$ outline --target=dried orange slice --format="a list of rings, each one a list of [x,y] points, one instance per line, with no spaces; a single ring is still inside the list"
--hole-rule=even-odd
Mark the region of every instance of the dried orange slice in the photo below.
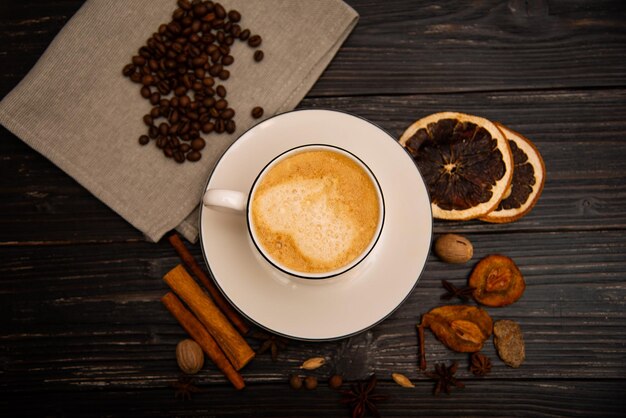
[[[494,210],[504,195],[511,182],[513,171],[513,159],[508,142],[496,125],[485,118],[454,112],[443,112],[430,115],[415,122],[405,130],[399,141],[411,154],[425,180],[432,202],[433,216],[440,219],[465,220],[481,217]]]
[[[530,140],[498,123],[495,123],[509,141],[514,161],[514,170],[512,182],[504,197],[495,210],[480,218],[484,221],[494,223],[505,223],[512,222],[524,216],[534,207],[542,192],[545,181],[545,164],[538,150]]]

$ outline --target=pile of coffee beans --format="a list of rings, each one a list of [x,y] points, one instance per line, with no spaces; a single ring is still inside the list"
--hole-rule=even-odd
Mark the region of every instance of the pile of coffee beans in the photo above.
[[[241,13],[236,10],[227,11],[219,2],[195,0],[178,0],[170,22],[162,24],[146,43],[123,69],[122,74],[141,86],[140,94],[153,105],[149,114],[144,115],[143,121],[148,128],[147,135],[139,136],[139,144],[146,145],[152,141],[162,150],[165,156],[181,163],[188,161],[194,162],[201,159],[201,150],[207,145],[201,134],[236,132],[235,110],[228,105],[226,88],[222,83],[231,76],[227,68],[236,59],[229,53],[235,41],[247,42],[250,47],[257,48],[262,44],[262,38],[239,24],[242,18]],[[258,48],[253,57],[255,62],[261,61],[265,54]],[[262,117],[263,109],[255,106],[256,112],[251,112],[254,117]]]

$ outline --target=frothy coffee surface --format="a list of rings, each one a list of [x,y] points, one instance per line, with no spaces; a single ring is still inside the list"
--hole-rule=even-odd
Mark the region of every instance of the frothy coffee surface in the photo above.
[[[379,206],[376,187],[361,166],[342,154],[333,151],[315,150],[294,154],[279,162],[266,173],[256,189],[251,205],[251,214],[256,235],[263,249],[273,258],[288,268],[305,273],[320,273],[334,270],[350,263],[364,251],[374,237],[377,227],[379,215]]]

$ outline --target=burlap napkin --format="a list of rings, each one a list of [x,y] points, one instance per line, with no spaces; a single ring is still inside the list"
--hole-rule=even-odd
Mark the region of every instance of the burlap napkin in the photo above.
[[[217,159],[237,137],[256,122],[250,115],[251,108],[258,105],[265,109],[264,117],[294,108],[319,77],[357,22],[358,14],[340,0],[297,1],[293,0],[223,0],[224,7],[238,9],[242,15],[241,25],[262,36],[265,59],[257,64],[253,59],[254,50],[241,42],[234,43],[231,54],[237,60],[229,68],[232,76],[225,82],[230,106],[236,110],[237,131],[233,134],[208,135],[201,162],[180,164],[166,158],[154,144],[142,147],[137,140],[146,130],[141,117],[151,109],[151,104],[140,96],[137,85],[122,76],[122,68],[160,25],[168,21],[176,5],[175,0],[88,0],[65,26],[27,76],[0,103],[0,123],[53,162],[152,240],[157,241],[169,230],[176,228],[189,240],[197,239],[197,208],[205,182]]]

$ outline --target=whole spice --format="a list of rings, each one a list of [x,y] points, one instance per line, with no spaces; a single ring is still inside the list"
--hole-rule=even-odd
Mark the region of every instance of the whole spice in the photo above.
[[[518,323],[511,320],[498,320],[494,325],[494,344],[500,358],[509,366],[515,368],[520,367],[525,359],[525,346],[521,329]]]
[[[297,390],[302,388],[303,384],[303,380],[301,376],[295,375],[291,375],[289,381],[290,387]]]
[[[316,389],[318,385],[318,379],[314,376],[307,376],[304,380],[304,384],[306,389],[311,390]]]
[[[408,388],[412,388],[416,386],[411,382],[409,378],[408,379],[405,375],[398,373],[392,373],[392,378],[396,383],[402,387]]]
[[[182,265],[178,265],[164,276],[164,280],[175,293],[183,299],[218,344],[235,369],[239,370],[255,357],[255,353],[247,343],[213,302],[187,272]]]
[[[279,352],[287,347],[287,339],[276,335],[260,331],[256,331],[251,334],[252,338],[256,339],[262,342],[260,346],[256,352],[259,355],[269,351],[271,354],[271,359],[276,362]]]
[[[483,376],[490,373],[492,365],[490,359],[486,356],[479,353],[472,353],[470,357],[470,370],[474,375],[479,376]]]
[[[194,340],[188,339],[178,342],[176,349],[176,357],[178,365],[183,372],[187,374],[195,374],[204,366],[204,354],[200,346]]]
[[[352,418],[361,418],[369,411],[373,416],[380,417],[376,403],[377,402],[386,400],[388,397],[385,395],[373,393],[377,383],[377,379],[375,375],[373,375],[366,381],[351,385],[350,390],[341,391],[342,395],[340,403],[349,405],[351,409],[351,414]]]
[[[175,398],[183,400],[191,400],[192,394],[197,393],[205,392],[206,390],[196,386],[192,378],[188,377],[182,377],[177,381],[171,384],[175,391]]]
[[[216,341],[200,322],[183,304],[173,293],[170,292],[162,297],[161,301],[170,313],[176,318],[183,328],[192,338],[198,342],[202,349],[235,387],[242,390],[245,386],[242,376],[238,373],[226,357]]]
[[[449,395],[453,387],[462,388],[466,386],[456,378],[454,376],[458,368],[458,363],[454,362],[451,366],[447,367],[443,363],[439,364],[436,364],[433,372],[424,372],[425,375],[431,379],[437,382],[432,393],[437,396],[443,391]]]
[[[487,312],[475,306],[463,305],[448,305],[435,308],[422,316],[421,326],[429,328],[442,343],[452,350],[459,352],[475,352],[480,351],[486,339],[492,334],[493,321]]]
[[[300,367],[301,369],[310,370],[314,370],[320,367],[325,364],[325,359],[322,357],[312,357],[314,358],[310,358],[303,362],[303,363]]]
[[[234,309],[217,288],[213,281],[209,279],[181,239],[179,235],[174,233],[168,237],[168,240],[179,256],[182,261],[201,282],[209,293],[215,303],[242,335],[246,335],[249,331],[249,327],[239,314]],[[201,149],[206,145],[199,137],[191,142],[191,150]]]
[[[467,302],[472,295],[475,288],[468,286],[459,288],[454,285],[446,280],[442,280],[442,285],[447,291],[445,294],[441,295],[440,299],[445,300],[449,300],[457,296],[461,301]]]
[[[331,389],[337,389],[342,386],[343,382],[343,379],[341,375],[339,375],[335,374],[329,378],[328,384]]]
[[[446,234],[441,236],[436,240],[434,249],[438,257],[443,261],[449,263],[464,263],[471,259],[473,255],[473,247],[470,241],[465,237],[455,234]]]
[[[492,307],[499,307],[509,305],[518,300],[522,295],[525,289],[525,282],[520,271],[511,258],[501,255],[489,255],[481,260],[474,268],[470,276],[468,285],[475,288],[473,293],[474,299],[481,304]]]

